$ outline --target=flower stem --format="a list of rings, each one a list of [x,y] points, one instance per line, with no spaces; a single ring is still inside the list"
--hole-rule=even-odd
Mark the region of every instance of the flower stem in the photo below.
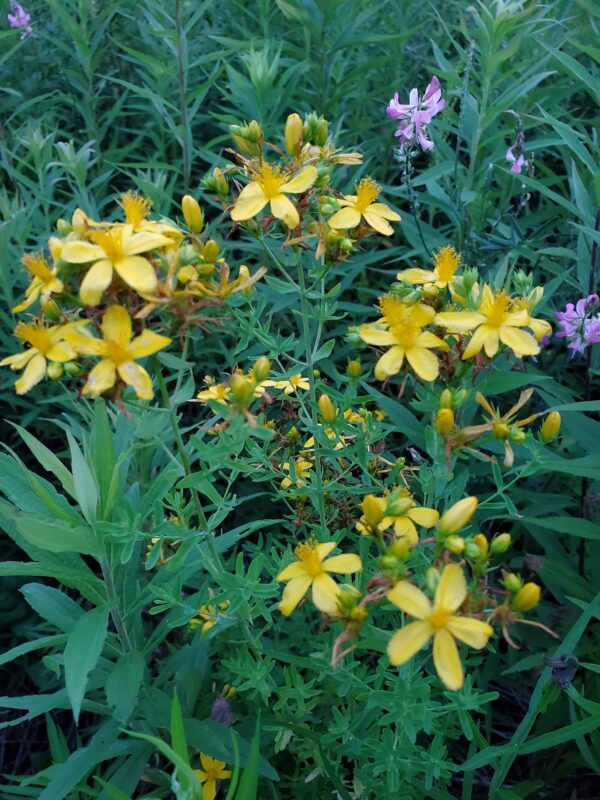
[[[418,204],[416,200],[416,196],[412,182],[411,176],[412,170],[412,166],[409,153],[407,150],[405,154],[404,177],[408,192],[408,198],[419,236],[424,249],[431,259],[433,255],[426,243],[418,214]]]

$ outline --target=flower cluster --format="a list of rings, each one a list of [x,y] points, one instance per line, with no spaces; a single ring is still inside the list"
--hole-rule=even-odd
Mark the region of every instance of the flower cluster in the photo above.
[[[395,133],[399,140],[401,150],[410,151],[417,145],[421,147],[423,151],[429,151],[434,148],[434,144],[427,136],[427,127],[431,122],[434,116],[445,108],[446,104],[442,96],[441,86],[438,78],[433,76],[422,97],[419,96],[418,88],[414,88],[410,91],[408,104],[400,104],[398,92],[389,102],[386,112],[390,118],[399,121],[399,126]]]
[[[555,313],[560,329],[556,334],[557,337],[566,338],[568,342],[568,347],[572,355],[583,353],[588,346],[600,343],[600,301],[597,294],[592,294],[579,300],[575,305],[571,303],[567,304],[565,311]]]
[[[11,0],[10,8],[12,12],[7,15],[7,17],[10,27],[17,30],[21,30],[21,39],[24,39],[33,33],[33,29],[31,25],[31,15],[18,3]]]

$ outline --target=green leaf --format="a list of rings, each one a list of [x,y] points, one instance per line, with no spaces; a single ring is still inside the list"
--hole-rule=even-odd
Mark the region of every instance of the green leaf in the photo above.
[[[94,778],[104,789],[108,795],[112,800],[132,800],[132,798],[126,793],[117,787],[112,784],[107,782],[96,776]]]
[[[25,654],[41,649],[53,647],[56,645],[61,645],[66,642],[68,638],[66,634],[56,634],[51,636],[40,637],[34,640],[14,647],[0,655],[0,665],[7,663]]]
[[[64,653],[65,679],[66,688],[77,724],[89,672],[95,667],[103,647],[107,633],[108,617],[107,609],[103,607],[98,607],[86,613],[78,620],[69,636]]]
[[[171,744],[175,752],[185,761],[189,764],[189,759],[188,750],[182,716],[180,703],[176,689],[173,694],[173,698],[171,708],[170,731],[171,737]]]
[[[95,556],[99,555],[99,545],[90,528],[81,526],[70,525],[66,522],[56,522],[34,514],[19,511],[4,503],[0,503],[0,516],[8,517],[14,524],[18,532],[29,542],[35,546],[54,553],[60,553],[71,552]]]
[[[79,619],[85,613],[79,604],[67,595],[56,588],[37,583],[29,583],[22,586],[20,590],[28,604],[43,618],[65,633],[71,633]]]
[[[67,435],[72,459],[72,469],[74,480],[75,493],[83,514],[88,523],[92,526],[96,521],[99,496],[97,483],[95,478],[77,443],[71,433],[67,431]]]
[[[260,747],[260,714],[256,723],[255,733],[251,745],[249,757],[241,776],[236,796],[236,800],[256,800],[258,784]]]
[[[525,517],[521,520],[524,525],[535,525],[542,528],[574,536],[591,539],[600,540],[600,525],[587,520],[575,517],[547,517],[543,518],[533,517]]]
[[[105,689],[108,704],[114,708],[114,717],[123,724],[127,722],[137,703],[137,697],[143,677],[145,665],[145,659],[140,651],[131,651],[121,656],[107,677]]]
[[[55,454],[23,428],[13,422],[14,426],[29,449],[43,468],[54,475],[59,481],[65,490],[71,497],[75,499],[75,493],[73,476],[64,464],[59,460]]]
[[[187,760],[182,759],[173,749],[159,738],[154,736],[127,731],[126,733],[130,736],[150,743],[164,755],[176,767],[179,780],[185,779],[195,798],[199,798],[201,789],[200,784],[197,779]]]
[[[92,464],[99,492],[100,507],[97,511],[102,519],[110,512],[108,505],[112,477],[116,466],[116,456],[113,435],[109,422],[106,404],[102,399],[97,399],[94,404],[94,412],[89,439],[89,457]]]

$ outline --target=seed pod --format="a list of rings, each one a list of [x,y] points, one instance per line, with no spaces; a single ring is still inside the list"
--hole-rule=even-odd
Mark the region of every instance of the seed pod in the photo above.
[[[456,533],[468,524],[477,509],[478,501],[476,497],[470,496],[456,503],[443,514],[438,524],[438,529],[442,536],[446,536]]]
[[[519,612],[525,612],[534,608],[539,602],[541,594],[541,587],[533,582],[527,582],[517,592],[512,601],[512,610]]]
[[[540,432],[540,438],[542,442],[546,443],[552,440],[559,434],[561,425],[561,416],[559,412],[553,411],[547,415],[542,425]]]
[[[198,234],[202,231],[204,220],[202,211],[196,199],[190,195],[185,195],[182,199],[181,207],[185,221],[189,229],[194,233]]]
[[[498,422],[493,425],[492,433],[493,437],[500,440],[506,440],[509,436],[511,432],[510,426],[504,422]]]

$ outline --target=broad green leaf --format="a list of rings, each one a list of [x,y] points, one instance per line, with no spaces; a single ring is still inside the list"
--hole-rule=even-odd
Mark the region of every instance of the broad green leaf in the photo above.
[[[13,509],[2,503],[0,507],[0,515],[9,515],[19,533],[29,542],[39,548],[55,553],[71,552],[89,555],[99,555],[99,544],[89,527],[69,525],[67,522],[53,521],[43,517]]]
[[[560,533],[590,539],[600,540],[600,525],[596,523],[580,518],[574,517],[547,517],[543,518],[535,517],[525,517],[521,520],[524,525],[530,524]]]
[[[78,620],[69,636],[64,653],[65,681],[75,720],[77,724],[89,673],[95,667],[103,647],[107,633],[108,613],[106,608],[98,607],[86,613]]]
[[[67,431],[67,436],[71,454],[75,493],[84,517],[91,526],[96,522],[99,495],[96,480],[86,460],[77,443],[71,433]]]
[[[85,613],[79,604],[70,597],[56,588],[37,583],[29,583],[22,586],[20,590],[28,604],[43,618],[65,633],[71,633],[79,619]]]
[[[66,492],[73,498],[75,498],[75,493],[73,477],[67,468],[54,453],[22,427],[13,423],[25,443],[42,467],[53,474],[60,482]]]
[[[108,704],[114,708],[114,717],[121,722],[125,723],[135,708],[137,697],[143,677],[145,662],[143,655],[138,651],[132,651],[122,655],[114,666],[106,680],[106,695]]]

